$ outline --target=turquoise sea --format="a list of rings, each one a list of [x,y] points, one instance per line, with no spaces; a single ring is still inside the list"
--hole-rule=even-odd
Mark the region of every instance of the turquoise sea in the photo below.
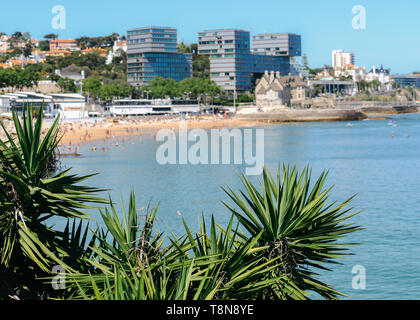
[[[336,289],[349,295],[351,299],[419,299],[420,292],[420,114],[391,116],[394,121],[378,120],[271,125],[265,127],[265,163],[275,172],[280,161],[301,167],[310,164],[316,177],[324,169],[330,169],[326,185],[334,185],[331,195],[331,200],[343,201],[353,194],[358,194],[352,203],[356,210],[365,210],[360,214],[354,217],[352,221],[367,228],[350,236],[348,240],[362,244],[352,248],[353,255],[343,260],[344,266],[333,266],[333,272],[322,272],[321,280],[333,285]],[[125,142],[121,137],[117,148],[111,142],[96,141],[81,146],[81,158],[61,158],[62,167],[73,167],[73,173],[81,174],[100,173],[89,181],[89,185],[108,188],[114,201],[121,203],[121,198],[127,201],[130,190],[135,190],[138,208],[160,203],[158,228],[163,231],[171,230],[178,235],[184,232],[178,210],[193,230],[198,230],[198,220],[202,213],[207,217],[214,213],[217,222],[222,225],[226,224],[230,215],[219,200],[228,200],[219,186],[229,185],[235,191],[242,187],[237,173],[243,172],[247,165],[159,165],[156,160],[156,151],[161,142],[156,142],[152,135],[127,137]],[[356,265],[362,265],[366,271],[366,290],[356,290],[352,288],[352,268]],[[93,216],[100,220],[98,212],[92,212]],[[98,147],[98,151],[91,151],[93,145]],[[99,150],[100,146],[106,148],[105,152]]]

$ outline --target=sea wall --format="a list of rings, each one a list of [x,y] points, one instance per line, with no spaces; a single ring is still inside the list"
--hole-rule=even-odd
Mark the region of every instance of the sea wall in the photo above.
[[[250,114],[239,114],[235,115],[235,119],[247,121],[276,122],[299,122],[322,121],[341,121],[362,120],[367,118],[367,115],[362,112],[354,110],[344,110],[324,109],[322,110],[290,110],[270,112],[261,112]]]
[[[416,105],[411,106],[407,106],[407,105],[403,106],[393,105],[395,106],[388,105],[390,106],[368,106],[360,108],[360,112],[361,111],[366,114],[389,114],[410,113],[414,113],[419,112],[419,107],[414,106]]]

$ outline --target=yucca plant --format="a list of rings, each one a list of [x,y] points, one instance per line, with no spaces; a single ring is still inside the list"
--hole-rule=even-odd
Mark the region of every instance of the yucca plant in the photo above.
[[[111,199],[110,206],[100,213],[105,227],[95,229],[90,246],[91,255],[85,255],[86,261],[94,269],[87,272],[68,273],[67,280],[69,299],[118,300],[172,300],[204,297],[211,298],[216,291],[203,292],[204,284],[208,279],[203,276],[203,266],[208,265],[210,257],[196,258],[188,257],[187,252],[192,249],[191,245],[181,236],[164,245],[163,233],[153,231],[158,208],[146,208],[143,219],[137,210],[135,195],[131,191],[128,209],[122,206],[122,213],[118,213]]]
[[[58,116],[45,135],[42,135],[43,109],[41,106],[35,124],[33,118],[32,108],[23,111],[22,123],[17,113],[13,111],[13,119],[16,131],[16,138],[12,136],[0,122],[7,137],[7,141],[0,141],[0,272],[3,276],[0,282],[5,283],[0,296],[24,296],[25,287],[32,298],[39,297],[45,288],[35,279],[42,275],[50,273],[53,265],[61,265],[69,270],[75,267],[70,265],[73,258],[69,252],[71,246],[69,227],[64,231],[57,231],[47,224],[50,218],[86,218],[85,209],[94,208],[99,204],[107,202],[94,195],[102,189],[83,186],[79,183],[92,176],[78,176],[69,174],[70,169],[56,173],[49,172],[48,169],[55,150],[60,141]],[[20,284],[19,292],[7,292],[16,291],[7,284],[10,279],[16,280]]]
[[[194,236],[184,221],[187,234],[179,237],[171,236],[169,244],[163,245],[164,239],[161,233],[155,233],[153,229],[157,208],[147,211],[143,224],[139,221],[134,193],[131,193],[128,211],[123,209],[120,217],[111,201],[110,210],[106,209],[102,216],[106,228],[94,232],[95,241],[90,247],[93,253],[88,261],[94,268],[93,272],[68,274],[67,282],[73,293],[70,297],[77,299],[180,300],[233,299],[237,298],[248,299],[257,296],[258,291],[277,282],[276,278],[266,279],[265,274],[274,268],[273,261],[263,261],[256,253],[265,248],[256,248],[255,244],[259,237],[246,241],[237,236],[238,229],[233,230],[233,216],[226,230],[217,225],[212,217],[209,234],[203,217],[199,232]]]
[[[257,245],[266,248],[258,253],[264,261],[279,257],[275,264],[276,268],[267,274],[267,278],[280,277],[279,282],[260,292],[259,298],[266,299],[308,299],[311,293],[315,292],[327,299],[336,299],[343,294],[336,291],[329,285],[318,280],[315,269],[329,270],[328,264],[340,264],[339,260],[354,243],[343,243],[337,240],[362,228],[346,221],[360,212],[351,213],[352,208],[347,208],[353,197],[341,203],[329,202],[329,193],[331,188],[324,189],[324,184],[328,174],[324,171],[312,185],[311,172],[307,166],[300,175],[297,169],[284,165],[282,173],[280,167],[275,179],[265,167],[259,189],[244,176],[240,177],[245,189],[238,194],[228,187],[223,189],[236,206],[223,202],[226,207],[238,218],[241,225],[247,232],[245,239],[259,237]]]
[[[161,263],[162,249],[162,233],[154,234],[153,229],[157,208],[147,209],[143,224],[137,211],[134,193],[131,191],[128,209],[122,206],[122,218],[121,220],[113,202],[109,199],[109,207],[105,208],[101,215],[105,228],[97,228],[92,233],[92,238],[88,249],[90,253],[85,255],[86,263],[90,264],[94,270],[88,273],[79,272],[68,275],[69,288],[75,293],[70,296],[77,299],[88,296],[92,298],[108,297],[109,286],[115,289],[124,281],[131,277],[130,283],[127,288],[131,287],[132,296],[127,290],[125,297],[139,297],[135,289],[140,280],[144,276],[144,272],[149,273],[155,265]],[[122,296],[115,296],[116,299]]]
[[[217,299],[250,299],[257,298],[259,293],[263,290],[278,282],[283,275],[267,278],[266,275],[270,273],[275,266],[275,261],[278,257],[271,259],[264,259],[259,253],[265,251],[268,247],[260,247],[256,245],[263,233],[263,231],[251,238],[247,238],[239,233],[238,224],[234,229],[234,223],[235,217],[232,215],[226,229],[216,224],[212,215],[209,229],[203,216],[200,225],[200,232],[194,236],[184,221],[184,225],[194,258],[208,259],[208,263],[202,269],[205,274],[206,281],[200,284],[201,293],[213,292],[212,298]],[[201,295],[197,295],[198,299],[202,299]]]

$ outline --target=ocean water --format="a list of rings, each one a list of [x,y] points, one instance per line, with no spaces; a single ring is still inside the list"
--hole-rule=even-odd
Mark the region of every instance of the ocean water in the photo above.
[[[332,266],[333,272],[322,272],[320,279],[332,285],[335,289],[348,295],[350,299],[419,299],[420,293],[420,114],[391,116],[395,125],[389,120],[371,120],[367,121],[283,124],[264,127],[264,162],[274,173],[280,163],[296,164],[300,169],[309,164],[315,177],[325,169],[330,169],[326,186],[335,185],[330,196],[331,200],[343,201],[352,195],[357,194],[351,205],[357,210],[364,210],[351,221],[367,228],[349,236],[346,240],[361,243],[350,250],[354,255],[346,257],[340,266]],[[79,174],[101,173],[89,180],[89,185],[110,189],[109,193],[119,208],[122,199],[127,203],[130,190],[134,190],[137,198],[137,208],[155,206],[159,201],[158,228],[163,231],[169,230],[179,235],[184,232],[178,210],[193,230],[198,230],[198,221],[203,213],[206,218],[213,214],[219,224],[225,225],[231,216],[220,200],[230,201],[220,187],[228,185],[234,190],[242,189],[238,174],[244,172],[246,165],[159,165],[156,160],[156,150],[162,142],[155,141],[154,136],[144,136],[120,138],[118,148],[109,141],[94,141],[81,146],[82,157],[61,159],[62,167],[73,167],[72,172]],[[353,288],[352,283],[355,276],[352,272],[353,266],[362,266],[366,273],[366,289]],[[95,211],[91,215],[100,222],[99,213]],[[95,144],[99,150],[90,151]],[[99,147],[104,147],[106,151],[100,151]]]

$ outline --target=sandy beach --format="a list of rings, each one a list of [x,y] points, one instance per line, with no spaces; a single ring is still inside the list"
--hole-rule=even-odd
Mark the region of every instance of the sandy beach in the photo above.
[[[181,122],[185,123],[188,130],[199,128],[203,129],[222,128],[228,128],[249,127],[264,124],[259,121],[247,121],[236,119],[226,119],[208,116],[210,117],[199,117],[188,119],[153,118],[145,119],[129,119],[109,120],[105,121],[101,119],[97,120],[70,122],[61,122],[60,129],[63,136],[59,145],[69,145],[83,143],[98,140],[110,139],[114,137],[149,134],[155,134],[157,130],[165,128],[169,129],[178,130]],[[44,130],[49,129],[47,124]]]

